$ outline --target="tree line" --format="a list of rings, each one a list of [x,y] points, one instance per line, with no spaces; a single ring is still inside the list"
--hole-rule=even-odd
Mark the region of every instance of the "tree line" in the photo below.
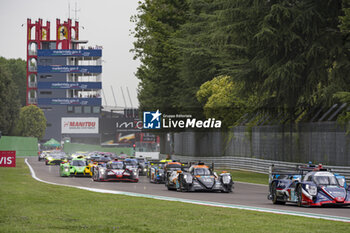
[[[350,0],[344,0],[212,0],[146,0],[139,3],[138,12],[131,20],[136,24],[133,34],[136,39],[133,50],[135,59],[142,61],[135,75],[140,80],[138,95],[141,110],[159,110],[168,113],[189,113],[195,116],[215,117],[223,120],[226,126],[232,126],[245,116],[266,113],[275,118],[282,116],[285,121],[294,122],[316,109],[329,107],[335,103],[344,102],[350,103],[350,63],[349,59],[350,53]]]
[[[3,57],[0,57],[0,130],[2,135],[17,136],[29,136],[41,139],[44,135],[46,127],[46,119],[41,109],[34,105],[26,106],[26,62],[21,59],[7,59]]]

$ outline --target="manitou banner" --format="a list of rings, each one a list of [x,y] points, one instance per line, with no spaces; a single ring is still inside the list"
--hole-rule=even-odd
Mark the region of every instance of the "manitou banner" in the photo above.
[[[62,134],[98,134],[99,130],[99,118],[95,117],[79,118],[69,118],[63,117],[62,120],[61,124],[62,130]]]
[[[0,151],[0,167],[16,167],[16,151]]]

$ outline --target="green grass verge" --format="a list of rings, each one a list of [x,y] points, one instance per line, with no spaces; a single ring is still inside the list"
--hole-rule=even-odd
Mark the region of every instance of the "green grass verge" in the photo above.
[[[0,232],[108,232],[282,232],[348,232],[350,224],[339,222],[313,219],[293,216],[273,214],[224,208],[212,207],[190,204],[119,195],[97,193],[66,187],[45,184],[32,179],[29,170],[21,159],[17,159],[17,168],[0,168]]]
[[[221,170],[217,169],[216,172],[220,173],[218,172],[226,171],[230,173],[231,173],[233,181],[245,182],[259,184],[263,184],[268,185],[268,175],[266,174],[256,173],[247,171],[237,170],[231,170],[227,169]]]

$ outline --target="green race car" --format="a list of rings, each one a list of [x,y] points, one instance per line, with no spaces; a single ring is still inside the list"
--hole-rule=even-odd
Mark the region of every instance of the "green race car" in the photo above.
[[[88,164],[85,158],[75,158],[65,163],[60,164],[60,168],[59,172],[60,176],[64,177],[67,176],[84,176],[91,177],[90,172],[87,172],[87,168]]]

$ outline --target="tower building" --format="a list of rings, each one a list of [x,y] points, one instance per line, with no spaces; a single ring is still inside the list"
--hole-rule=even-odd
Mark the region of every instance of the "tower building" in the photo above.
[[[88,41],[79,39],[79,24],[76,20],[73,25],[71,18],[63,22],[58,19],[56,21],[56,36],[55,40],[50,40],[50,23],[48,20],[44,26],[42,19],[32,23],[31,19],[27,19],[27,105],[34,104],[43,110],[47,121],[47,127],[43,140],[54,138],[58,140],[68,139],[72,142],[80,142],[97,144],[100,143],[99,123],[101,108],[101,95],[102,83],[101,79],[102,67],[102,46],[90,47],[86,46]]]

